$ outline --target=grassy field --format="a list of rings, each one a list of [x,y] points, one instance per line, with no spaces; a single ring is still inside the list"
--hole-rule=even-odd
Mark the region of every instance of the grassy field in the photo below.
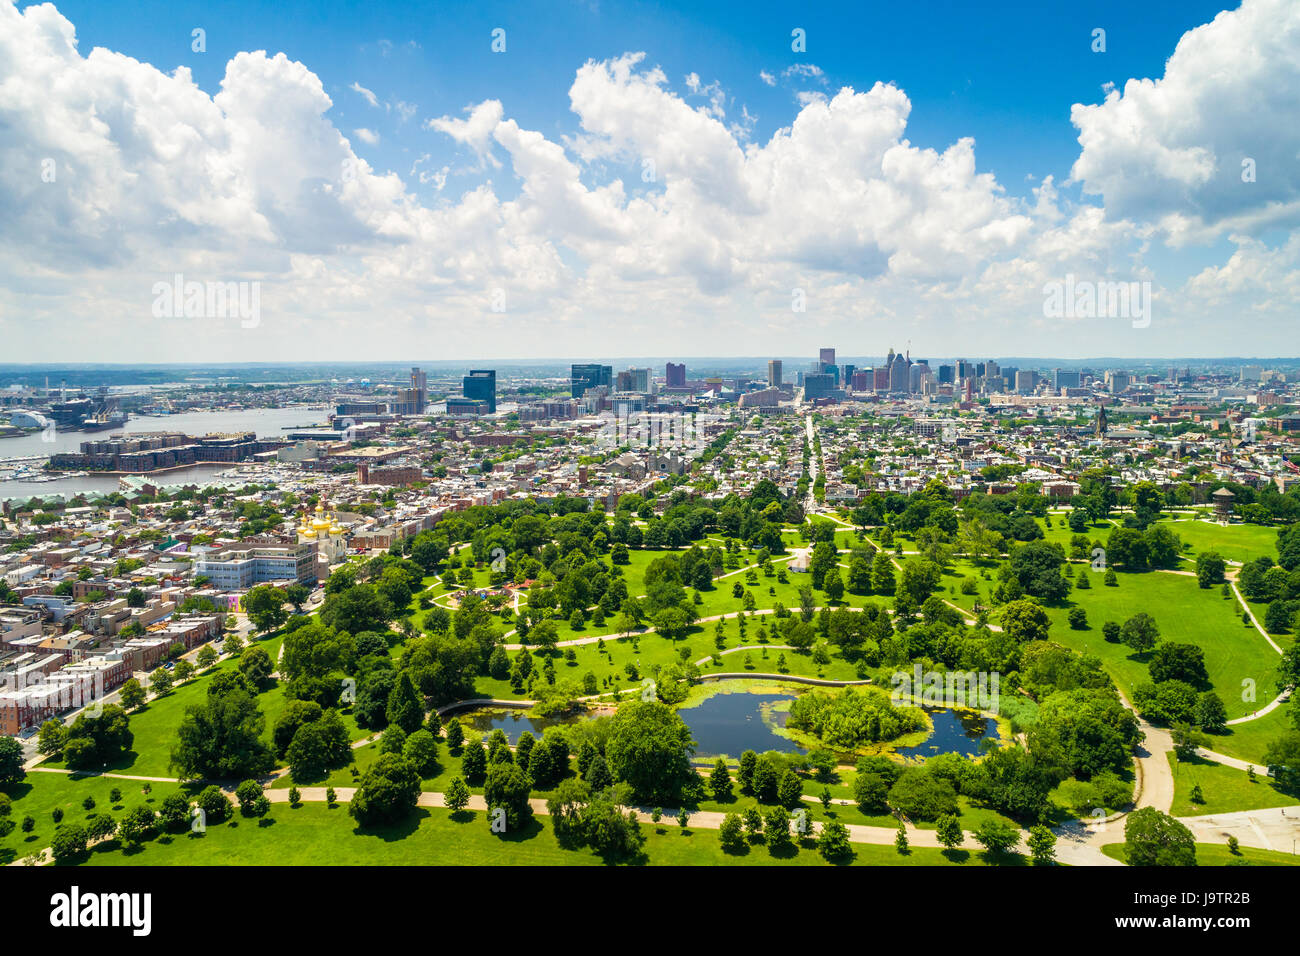
[[[1229,561],[1246,562],[1264,556],[1277,560],[1276,544],[1278,531],[1276,527],[1249,524],[1231,524],[1224,526],[1213,522],[1181,518],[1162,520],[1191,550],[1185,548],[1184,554],[1189,555],[1188,566],[1194,568],[1196,554],[1205,551],[1216,551]]]
[[[1270,743],[1292,727],[1289,710],[1292,705],[1285,705],[1260,718],[1228,728],[1224,733],[1211,735],[1209,749],[1227,755],[1254,762],[1262,769],[1264,755]]]
[[[1197,866],[1226,866],[1231,864],[1240,865],[1242,860],[1246,865],[1267,866],[1291,866],[1300,865],[1300,857],[1285,853],[1242,846],[1234,856],[1225,844],[1196,843]],[[1100,850],[1107,856],[1122,862],[1126,861],[1124,843],[1105,844]]]
[[[550,819],[539,816],[524,831],[507,837],[491,834],[483,814],[469,811],[454,816],[447,810],[419,808],[407,822],[391,827],[360,831],[343,805],[329,809],[317,802],[294,809],[278,803],[264,824],[244,820],[212,826],[201,836],[182,835],[158,838],[129,854],[111,840],[90,854],[89,865],[484,865],[507,866],[544,865],[600,865],[607,862],[630,862],[641,865],[829,865],[809,843],[775,856],[761,843],[736,854],[723,852],[715,830],[689,828],[684,836],[675,825],[641,823],[646,839],[641,858],[631,861],[605,861],[589,849],[571,850],[561,849],[550,832]],[[918,847],[900,856],[892,846],[854,844],[853,865],[981,865],[986,862],[981,852],[949,853]],[[1007,862],[1024,862],[1018,856]]]
[[[1246,772],[1200,758],[1180,763],[1172,752],[1167,755],[1175,778],[1175,796],[1171,813],[1175,816],[1195,816],[1216,813],[1272,808],[1300,804],[1300,797],[1278,791],[1271,779],[1261,772],[1257,773],[1255,782],[1251,782]],[[1189,797],[1195,785],[1200,785],[1205,803],[1193,803]]]
[[[141,776],[170,777],[175,775],[168,765],[176,730],[183,718],[186,709],[205,700],[208,684],[216,673],[237,668],[238,659],[228,658],[204,673],[159,698],[152,698],[140,709],[129,714],[129,722],[134,741],[132,749],[119,759],[95,770]],[[262,736],[269,745],[272,739],[275,722],[288,704],[282,684],[278,681],[256,697],[266,720]],[[364,738],[369,732],[357,726],[351,712],[346,710],[340,714],[352,740]],[[279,650],[280,638],[276,636],[262,643],[274,660]],[[47,760],[41,766],[60,768],[66,766],[61,760]]]
[[[1087,571],[1092,588],[1071,590],[1066,606],[1046,608],[1052,622],[1051,639],[1081,652],[1095,655],[1128,696],[1136,685],[1150,679],[1146,659],[1122,644],[1105,642],[1101,627],[1107,620],[1120,623],[1143,611],[1155,619],[1162,641],[1197,644],[1203,651],[1210,681],[1224,701],[1229,719],[1247,715],[1272,697],[1279,657],[1253,627],[1242,623],[1237,602],[1224,600],[1217,589],[1201,589],[1193,576],[1156,572],[1137,574],[1119,573],[1117,587],[1105,587],[1102,573]],[[1068,610],[1077,605],[1087,612],[1089,628],[1074,631],[1067,622]],[[1259,700],[1242,701],[1243,680],[1253,680]]]
[[[120,820],[125,810],[144,803],[157,810],[165,796],[181,788],[177,783],[151,782],[151,793],[146,797],[142,792],[143,782],[136,781],[70,774],[37,771],[28,773],[24,781],[9,788],[8,793],[13,801],[12,818],[18,824],[28,815],[36,821],[34,832],[25,835],[17,825],[9,835],[0,839],[0,866],[47,847],[56,827],[51,813],[57,808],[64,812],[64,822],[83,822],[91,816],[108,811]],[[115,805],[109,798],[114,787],[121,791],[122,799]],[[90,811],[83,808],[83,802],[88,796],[96,802]]]

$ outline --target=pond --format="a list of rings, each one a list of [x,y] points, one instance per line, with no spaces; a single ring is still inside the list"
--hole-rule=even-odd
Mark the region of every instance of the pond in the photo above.
[[[524,732],[529,732],[536,738],[542,737],[546,728],[572,723],[583,718],[579,717],[557,718],[543,718],[529,716],[527,710],[506,708],[480,708],[449,715],[446,719],[457,718],[467,733],[479,733],[485,738],[497,729],[502,729],[511,745],[516,744]]]
[[[907,758],[925,758],[942,753],[955,753],[965,756],[980,755],[980,741],[989,736],[997,738],[996,720],[974,712],[926,708],[933,722],[933,732],[927,739],[917,746],[896,749],[897,755]]]
[[[755,693],[738,692],[713,694],[697,705],[678,711],[696,740],[696,757],[738,756],[747,749],[760,753],[771,750],[789,753],[806,753],[805,749],[788,738],[774,733],[770,723],[783,728],[789,713],[775,710],[775,704],[794,699],[794,695],[782,693]]]
[[[774,727],[783,728],[789,715],[785,708],[777,709],[777,705],[795,699],[795,694],[776,692],[749,692],[715,693],[695,705],[678,711],[696,740],[696,758],[737,757],[746,750],[805,754],[808,750],[794,741],[775,732]],[[921,759],[941,753],[955,753],[967,756],[979,755],[981,740],[987,736],[997,737],[996,721],[976,713],[943,709],[927,709],[933,723],[933,733],[917,746],[899,748],[895,751],[900,757]],[[586,718],[582,716],[555,718],[531,717],[524,709],[480,708],[456,714],[465,730],[487,736],[500,728],[513,745],[526,730],[539,739],[548,727],[567,725]]]

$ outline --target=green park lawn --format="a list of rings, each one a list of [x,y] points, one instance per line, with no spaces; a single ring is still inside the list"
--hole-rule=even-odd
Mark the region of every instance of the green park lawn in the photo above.
[[[1222,733],[1210,735],[1209,749],[1226,755],[1253,762],[1262,770],[1264,763],[1264,755],[1270,743],[1292,728],[1289,709],[1295,704],[1288,704],[1278,708],[1260,718],[1229,727]],[[1269,687],[1267,697],[1273,696]]]
[[[89,865],[559,865],[601,865],[604,861],[590,849],[562,850],[550,832],[550,819],[539,815],[523,832],[508,836],[492,835],[481,812],[468,811],[454,815],[440,808],[418,808],[406,822],[389,827],[360,830],[342,805],[329,809],[322,803],[307,803],[296,809],[277,803],[264,824],[236,817],[237,827],[228,822],[209,827],[206,834],[159,837],[134,852],[124,852],[114,839],[90,853]],[[643,819],[641,829],[646,838],[642,858],[632,862],[651,865],[828,865],[821,855],[808,843],[774,855],[761,843],[735,854],[722,851],[716,830],[689,828],[684,836],[674,823],[655,826]],[[853,865],[984,865],[984,854],[976,852],[949,854],[935,849],[917,848],[902,856],[891,846],[854,844]],[[1024,862],[1018,856],[1007,862]]]
[[[1230,524],[1226,527],[1215,522],[1179,518],[1162,520],[1178,536],[1185,546],[1190,546],[1190,551],[1185,548],[1184,554],[1188,555],[1187,566],[1194,569],[1196,554],[1205,551],[1216,551],[1227,560],[1244,563],[1265,555],[1275,561],[1278,557],[1276,547],[1277,527],[1240,523]]]
[[[623,638],[612,635],[605,636],[603,651],[597,642],[565,648],[554,660],[557,680],[579,680],[589,671],[598,678],[600,693],[639,688],[643,679],[652,674],[653,668],[682,662],[681,651],[685,647],[692,662],[706,661],[699,666],[702,674],[739,672],[778,673],[778,657],[784,655],[787,672],[795,675],[821,677],[834,680],[857,680],[857,666],[844,660],[836,648],[828,646],[831,659],[827,665],[818,665],[809,654],[782,648],[769,637],[767,647],[759,641],[758,632],[760,625],[769,632],[774,620],[770,614],[750,618],[742,642],[738,620],[732,617],[724,622],[725,645],[719,664],[708,659],[716,650],[714,639],[716,621],[694,625],[681,640],[673,641],[653,633]],[[524,696],[512,689],[509,681],[480,675],[475,683],[477,695],[499,699],[519,699]],[[631,679],[625,669],[629,663],[636,667],[639,679]],[[574,652],[574,662],[568,662],[562,654],[570,649]],[[534,653],[534,665],[540,669],[544,657]]]
[[[1225,844],[1209,843],[1196,843],[1197,866],[1226,866],[1231,864],[1240,865],[1242,860],[1246,865],[1267,866],[1291,866],[1300,865],[1300,857],[1287,853],[1242,846],[1237,854],[1233,854]],[[1100,850],[1107,856],[1122,862],[1126,862],[1125,847],[1123,843],[1105,844]]]
[[[1175,779],[1175,796],[1171,813],[1175,816],[1195,816],[1218,813],[1273,808],[1300,804],[1300,796],[1284,793],[1276,788],[1273,782],[1260,767],[1252,783],[1246,772],[1200,758],[1180,762],[1172,752],[1167,754]],[[1191,794],[1195,785],[1200,785],[1205,803],[1192,803]]]
[[[57,808],[63,810],[63,822],[83,822],[91,816],[108,811],[120,819],[124,810],[143,804],[157,809],[167,795],[181,788],[177,783],[151,782],[151,793],[147,797],[142,793],[143,782],[138,781],[53,772],[29,771],[24,781],[9,787],[7,791],[13,802],[12,818],[17,825],[27,816],[35,819],[35,828],[31,834],[24,834],[18,825],[7,837],[0,837],[0,866],[47,847],[56,827],[51,814]],[[121,790],[122,799],[116,805],[109,799],[114,788]],[[83,802],[87,797],[92,797],[96,804],[89,810],[84,809]],[[196,788],[188,788],[186,793],[193,792]]]
[[[1130,700],[1134,687],[1150,679],[1146,658],[1122,644],[1105,642],[1101,626],[1107,621],[1123,622],[1137,613],[1146,612],[1155,619],[1162,641],[1195,644],[1203,650],[1211,684],[1223,699],[1230,719],[1249,714],[1272,696],[1279,657],[1252,626],[1242,624],[1237,602],[1224,600],[1216,588],[1201,589],[1193,576],[1158,572],[1118,574],[1118,587],[1104,587],[1102,573],[1088,571],[1091,589],[1072,589],[1065,606],[1046,608],[1052,622],[1051,639],[1073,649],[1097,656]],[[1067,622],[1068,609],[1074,606],[1082,607],[1087,613],[1089,628],[1074,631]],[[1241,690],[1245,679],[1254,681],[1259,702],[1243,701]],[[1070,568],[1076,574],[1080,565]]]

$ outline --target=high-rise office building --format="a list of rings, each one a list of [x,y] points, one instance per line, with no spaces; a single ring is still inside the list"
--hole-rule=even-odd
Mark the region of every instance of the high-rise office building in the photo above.
[[[836,397],[836,390],[834,378],[826,373],[806,373],[803,380],[804,394],[805,401],[812,402],[817,400]]]
[[[1132,378],[1128,373],[1114,370],[1110,370],[1105,373],[1105,383],[1108,389],[1111,394],[1120,394],[1127,390],[1132,383]]]
[[[684,388],[686,381],[686,367],[684,363],[676,363],[668,362],[666,365],[666,387],[671,388]]]
[[[418,411],[422,414],[427,404],[428,395],[427,382],[427,376],[425,372],[417,367],[412,367],[411,372],[411,388],[417,392],[417,399]]]
[[[613,383],[613,373],[612,366],[596,364],[573,364],[571,368],[571,394],[573,398],[581,398],[589,388],[601,387],[610,388]]]
[[[465,398],[483,401],[487,403],[489,413],[496,413],[496,391],[495,370],[471,369],[468,375],[463,378],[463,394]]]
[[[771,388],[778,388],[783,384],[782,377],[782,361],[773,359],[768,361],[768,386]]]
[[[1055,390],[1059,390],[1065,388],[1075,388],[1080,387],[1081,381],[1081,376],[1079,370],[1068,370],[1059,368],[1054,370],[1052,382]]]
[[[822,367],[829,365],[833,367],[836,363],[836,352],[835,348],[821,348],[819,354],[819,362]]]
[[[910,361],[901,354],[894,354],[890,363],[889,380],[889,392],[905,393],[909,390],[910,376]]]

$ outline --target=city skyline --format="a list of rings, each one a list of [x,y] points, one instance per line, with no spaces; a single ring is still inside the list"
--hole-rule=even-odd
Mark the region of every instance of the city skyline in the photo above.
[[[1295,129],[1300,12],[1279,0],[1250,0],[1228,12],[1206,3],[1138,14],[1116,3],[1074,12],[832,14],[570,7],[547,22],[515,4],[441,10],[437,33],[411,12],[381,3],[361,22],[300,35],[284,17],[252,10],[243,26],[206,24],[202,7],[154,8],[148,35],[85,2],[23,7],[0,0],[6,134],[0,137],[0,213],[10,223],[0,255],[0,326],[8,358],[39,362],[56,346],[70,360],[163,362],[193,350],[214,361],[362,358],[415,353],[504,362],[555,351],[576,358],[644,352],[643,343],[675,338],[695,352],[780,354],[793,326],[825,340],[910,340],[915,354],[935,354],[962,340],[980,353],[1161,359],[1183,349],[1209,358],[1242,351],[1243,329],[1255,355],[1284,352],[1292,339],[1300,271]],[[1053,60],[1030,79],[1004,55],[1007,42]]]

